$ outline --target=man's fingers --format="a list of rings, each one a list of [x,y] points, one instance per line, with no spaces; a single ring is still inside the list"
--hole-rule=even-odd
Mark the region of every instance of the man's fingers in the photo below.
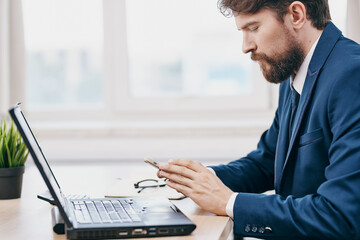
[[[161,171],[160,169],[157,173],[157,177],[159,178],[163,178],[163,176],[161,176]]]
[[[174,182],[170,180],[169,179],[166,183],[168,186],[183,194],[188,197],[191,190],[190,188],[184,185]]]
[[[194,161],[183,159],[171,159],[167,162],[171,165],[176,165],[185,167],[192,170],[196,172],[199,172],[203,170],[204,168],[204,167],[200,162]]]
[[[191,188],[192,182],[194,182],[190,179],[178,174],[174,173],[170,173],[162,171],[161,170],[159,174],[162,175],[160,176],[168,179],[172,181],[170,182],[175,182],[188,187]]]
[[[183,159],[170,159],[168,162],[168,164],[160,164],[160,169],[169,172],[169,171],[176,172],[183,174],[188,174],[186,173],[193,174],[190,172],[186,172],[185,168],[186,169],[191,170],[194,172],[201,172],[205,169],[206,169],[200,162]],[[182,168],[178,168],[175,166],[178,166]],[[185,176],[189,177],[188,175]]]
[[[184,166],[182,166],[171,164],[161,164],[159,167],[160,171],[162,171],[168,173],[174,173],[185,177],[191,179],[193,179],[196,172],[191,169],[188,168]],[[158,174],[162,176],[163,177],[167,177],[162,175],[161,173]]]

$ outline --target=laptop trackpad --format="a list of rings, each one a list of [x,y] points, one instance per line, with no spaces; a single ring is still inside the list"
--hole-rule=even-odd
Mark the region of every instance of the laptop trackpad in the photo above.
[[[157,207],[146,208],[146,213],[172,213],[175,211],[169,206],[165,206],[163,207],[159,206],[155,206]]]

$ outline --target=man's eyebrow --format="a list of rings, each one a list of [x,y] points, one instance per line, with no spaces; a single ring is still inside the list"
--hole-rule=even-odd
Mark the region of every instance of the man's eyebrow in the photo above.
[[[248,28],[252,25],[257,24],[260,22],[258,21],[252,21],[250,22],[249,22],[244,25],[239,29],[238,30],[240,31]]]

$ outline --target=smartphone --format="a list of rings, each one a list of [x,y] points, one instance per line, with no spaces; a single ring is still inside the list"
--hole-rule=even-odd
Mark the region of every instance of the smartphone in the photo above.
[[[155,161],[148,157],[145,157],[144,160],[145,163],[147,163],[156,168],[159,169],[159,164]]]

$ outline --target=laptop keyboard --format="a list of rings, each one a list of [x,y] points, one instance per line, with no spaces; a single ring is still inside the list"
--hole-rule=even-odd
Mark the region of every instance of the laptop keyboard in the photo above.
[[[77,222],[82,224],[87,223],[123,223],[140,222],[141,219],[132,206],[132,200],[102,200],[90,201],[85,200],[83,201],[72,201],[74,208],[75,217]]]

